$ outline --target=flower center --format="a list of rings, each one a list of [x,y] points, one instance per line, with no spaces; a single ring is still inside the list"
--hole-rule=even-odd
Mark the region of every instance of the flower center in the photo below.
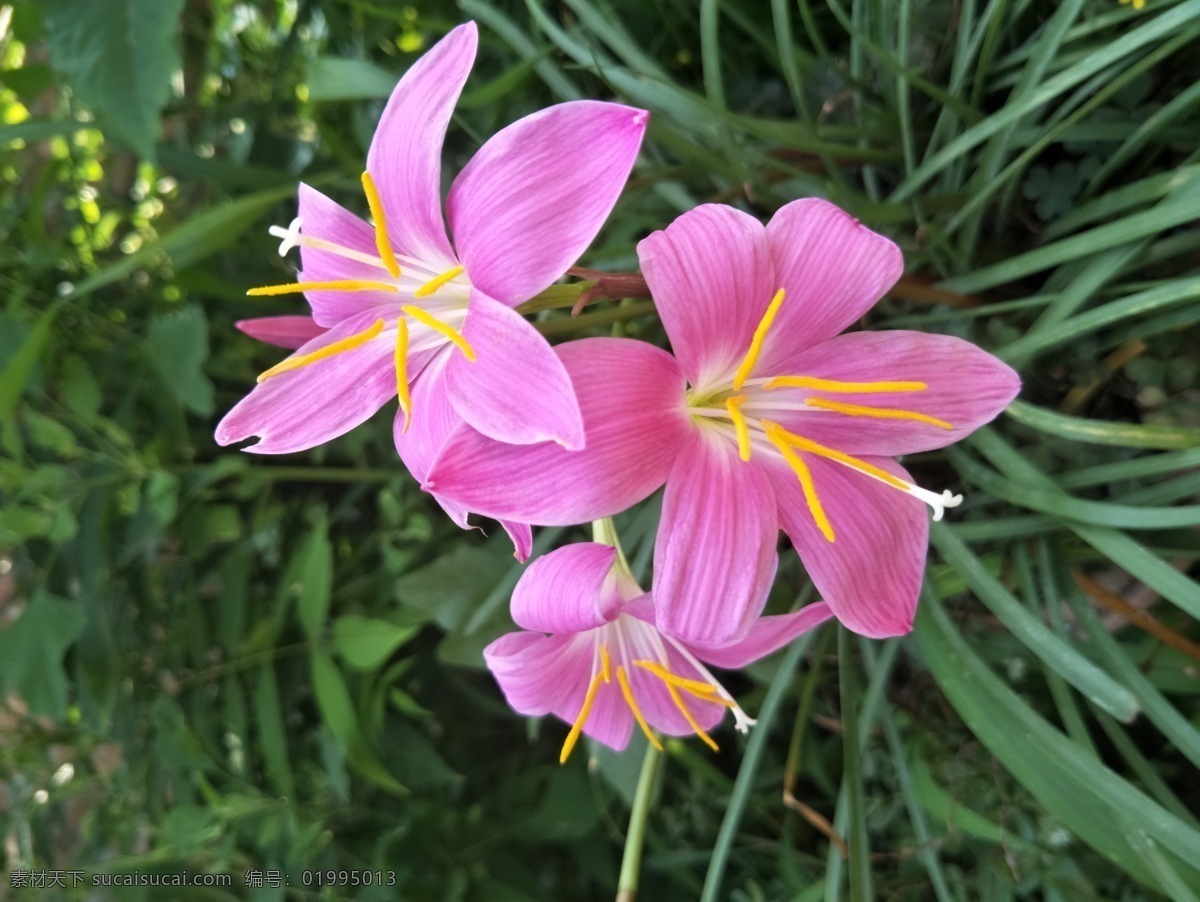
[[[373,221],[377,256],[306,233],[298,216],[286,229],[272,225],[270,234],[281,239],[279,254],[284,257],[294,247],[307,247],[340,256],[378,270],[378,277],[299,282],[253,288],[246,294],[259,297],[318,291],[360,292],[383,292],[424,302],[398,305],[400,315],[391,326],[384,317],[354,335],[333,342],[310,353],[291,357],[259,375],[258,382],[358,347],[386,333],[395,332],[394,363],[399,403],[405,414],[405,432],[411,419],[411,398],[407,368],[408,354],[451,343],[472,363],[477,356],[460,329],[466,317],[471,285],[461,264],[443,270],[443,264],[434,264],[395,253],[389,239],[382,201],[370,174],[364,171],[361,180]],[[410,333],[409,318],[420,330],[414,340]]]
[[[661,751],[661,743],[650,727],[636,698],[630,674],[633,667],[639,668],[659,679],[675,706],[696,735],[714,751],[718,750],[717,744],[701,726],[686,701],[685,693],[702,702],[718,704],[733,710],[736,728],[744,734],[754,723],[701,662],[676,640],[662,634],[653,627],[626,615],[621,615],[616,620],[593,631],[593,671],[582,706],[564,742],[559,763],[565,763],[583,731],[600,691],[615,680],[625,703],[650,743]],[[682,656],[704,680],[689,679],[670,670],[666,642]]]
[[[767,335],[786,295],[782,287],[774,296],[755,331],[746,354],[732,375],[701,391],[689,387],[687,394],[688,409],[696,424],[727,436],[736,444],[741,461],[748,462],[755,451],[784,461],[797,476],[814,522],[828,541],[835,541],[836,535],[823,506],[806,455],[833,461],[895,489],[911,494],[931,507],[934,520],[941,520],[946,508],[960,505],[963,496],[946,491],[937,495],[868,462],[790,431],[774,419],[795,419],[795,412],[917,422],[947,431],[954,428],[951,423],[916,410],[846,402],[834,396],[925,392],[927,384],[919,381],[844,381],[801,375],[751,378]],[[787,395],[775,394],[778,389],[791,389]]]

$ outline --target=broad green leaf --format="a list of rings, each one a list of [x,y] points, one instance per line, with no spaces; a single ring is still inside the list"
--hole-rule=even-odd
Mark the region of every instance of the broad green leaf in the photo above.
[[[179,21],[185,0],[121,0],[117,2],[77,2],[73,0],[43,0],[42,13],[53,65],[65,77],[74,92],[96,112],[105,129],[147,159],[152,159],[159,130],[159,116],[171,93],[171,81],[181,66],[178,45]]]
[[[333,649],[352,667],[362,670],[373,670],[379,667],[395,650],[414,636],[420,630],[419,626],[402,627],[383,619],[347,614],[339,617],[333,622]]]
[[[198,305],[188,304],[178,310],[156,316],[150,321],[146,341],[148,354],[159,372],[166,387],[187,410],[201,416],[212,415],[215,406],[213,385],[203,371],[203,365],[209,355],[207,322],[203,311]]]
[[[68,701],[69,684],[63,668],[63,659],[68,649],[82,635],[88,617],[81,603],[42,592],[34,595],[16,621],[5,629],[0,629],[0,682],[6,693],[15,694],[27,704],[31,712],[60,719],[65,713]]]

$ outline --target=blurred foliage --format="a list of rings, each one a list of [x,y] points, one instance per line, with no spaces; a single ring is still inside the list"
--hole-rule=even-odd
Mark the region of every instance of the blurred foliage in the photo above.
[[[969,501],[934,532],[929,581],[915,635],[898,642],[841,642],[859,704],[841,712],[833,631],[730,680],[748,709],[769,712],[747,742],[724,731],[721,753],[673,740],[650,826],[643,898],[768,899],[1194,899],[1200,896],[1200,725],[1196,569],[1200,449],[1197,382],[1200,0],[1017,2],[1005,0],[773,0],[769,3],[585,0],[391,4],[376,0],[30,0],[0,5],[0,826],[6,871],[79,867],[91,873],[229,873],[280,870],[304,896],[460,900],[611,899],[639,749],[556,765],[562,727],[515,718],[481,667],[480,648],[508,627],[506,599],[519,573],[502,538],[459,532],[417,488],[396,460],[386,417],[307,454],[271,460],[215,448],[212,427],[277,354],[234,331],[237,318],[298,310],[295,301],[245,299],[246,287],[287,280],[266,225],[290,220],[300,178],[363,210],[356,180],[384,97],[417,54],[464,17],[480,21],[481,55],[445,144],[450,173],[491,133],[528,112],[565,98],[616,97],[652,110],[650,134],[629,188],[585,265],[630,271],[637,239],[705,199],[736,203],[763,217],[796,196],[826,195],[902,244],[908,273],[869,324],[969,336],[1021,369],[1026,389],[1011,414],[958,449],[906,460],[925,485],[964,485]],[[318,869],[395,871],[394,887],[304,888],[301,874]],[[620,521],[630,554],[645,569],[657,514],[649,506]],[[811,591],[793,555],[786,557],[771,603],[782,610]],[[843,862],[828,825],[842,836],[868,835],[873,854]],[[555,335],[612,328],[549,310]],[[618,328],[657,341],[662,330],[637,307]],[[844,759],[843,729],[860,737],[861,757]],[[543,530],[539,550],[575,534]]]

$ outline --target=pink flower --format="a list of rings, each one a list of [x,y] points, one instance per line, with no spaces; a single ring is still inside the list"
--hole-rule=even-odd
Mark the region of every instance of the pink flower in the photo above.
[[[921,489],[891,456],[942,448],[995,417],[1019,391],[1018,375],[997,359],[961,339],[906,331],[840,333],[864,315],[903,272],[899,248],[826,201],[808,199],[787,204],[765,228],[755,219],[727,206],[701,205],[639,244],[640,260],[676,357],[648,345],[615,338],[566,343],[557,349],[576,387],[588,438],[587,449],[572,456],[546,444],[517,448],[499,446],[469,428],[459,429],[447,442],[427,477],[426,486],[485,514],[551,526],[610,516],[667,483],[654,561],[658,624],[666,633],[715,645],[745,635],[759,613],[776,568],[777,529],[786,531],[821,595],[844,625],[872,638],[901,634],[910,630],[927,550],[927,505],[936,518],[962,498]]]
[[[300,185],[299,218],[287,229],[272,229],[283,241],[281,253],[299,245],[303,267],[299,283],[252,290],[256,296],[304,292],[321,332],[259,378],[259,385],[221,420],[215,435],[222,446],[257,435],[261,440],[246,449],[258,453],[283,453],[310,448],[350,430],[396,396],[400,405],[395,432],[399,452],[418,479],[450,426],[460,419],[501,442],[526,443],[551,440],[573,449],[585,444],[580,414],[568,374],[546,341],[512,308],[549,286],[570,267],[595,236],[615,202],[637,156],[648,113],[621,105],[588,101],[565,103],[530,115],[495,134],[463,169],[450,189],[445,211],[456,243],[448,241],[440,197],[442,140],[476,53],[476,26],[469,22],[453,30],[410,68],[391,96],[370,146],[363,184],[374,223],[372,227],[310,187]]]
[[[753,723],[705,665],[737,670],[770,653],[832,616],[827,606],[820,601],[792,614],[759,618],[742,640],[719,648],[681,641],[658,629],[654,599],[639,588],[614,546],[584,543],[561,548],[535,561],[518,582],[512,601],[512,618],[527,631],[510,633],[489,644],[483,655],[512,708],[528,716],[554,714],[572,726],[559,757],[564,763],[582,732],[619,751],[626,746],[636,721],[652,744],[662,748],[652,728],[669,735],[697,735],[715,750],[717,746],[708,733],[731,709],[738,729],[744,733]]]

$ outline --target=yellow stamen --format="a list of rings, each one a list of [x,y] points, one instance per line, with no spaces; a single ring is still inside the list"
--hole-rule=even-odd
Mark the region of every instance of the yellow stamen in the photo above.
[[[825,458],[839,462],[863,473],[875,477],[893,487],[908,492],[910,485],[897,477],[880,468],[845,453],[819,444],[785,430],[777,424],[763,419],[763,426],[768,432],[768,438],[772,428],[777,431],[778,435],[794,448],[812,453]]]
[[[269,378],[288,371],[304,367],[342,352],[359,347],[379,334],[383,328],[383,320],[377,320],[373,325],[363,331],[334,342],[308,354],[286,359],[261,374],[256,381],[260,383]]]
[[[924,382],[910,381],[848,382],[801,376],[783,376],[771,379],[764,385],[764,389],[789,388],[806,388],[821,391],[850,394],[892,392],[909,392],[925,390],[927,386]]]
[[[372,178],[368,172],[363,171],[361,180],[375,226],[375,233],[376,245],[381,259],[392,278],[399,278],[401,270],[392,250],[388,236],[385,217],[381,199]]]
[[[949,422],[918,412],[900,409],[881,408],[843,403],[822,398],[809,398],[804,401],[809,406],[829,410],[853,416],[860,416],[885,419],[910,420],[929,424],[943,429],[950,430],[954,428]]]
[[[714,752],[719,751],[718,745],[701,727],[687,708],[683,699],[676,688],[668,682],[666,688],[672,700],[696,735],[710,747]]]
[[[414,291],[415,298],[423,298],[434,293],[444,285],[462,273],[465,269],[461,266],[456,266],[449,270],[440,274],[422,285]]]
[[[254,288],[247,291],[247,295],[252,297],[281,295],[317,291],[331,290],[352,292],[363,291],[376,291],[397,292],[396,286],[388,283],[366,280],[347,279],[331,281],[317,281],[266,286]]]
[[[602,668],[601,672],[605,683],[611,682],[611,666],[609,654],[605,645],[601,644],[599,647],[599,652]]]
[[[806,501],[816,525],[829,542],[835,542],[835,533],[819,499],[811,472],[800,456],[795,453],[784,438],[788,433],[771,423],[765,423],[765,431],[768,438],[782,454],[785,460],[798,477]]]
[[[746,419],[739,409],[747,400],[747,396],[739,395],[726,399],[726,408],[735,428],[741,461],[750,461],[751,452],[750,439]]]
[[[590,713],[601,684],[604,680],[603,673],[596,673],[590,681],[581,710],[567,736],[560,753],[560,764],[565,764],[579,737]]]
[[[394,357],[398,400],[405,417],[403,432],[407,433],[411,422],[412,404],[407,374],[408,332],[407,324],[404,319],[400,317],[397,321],[397,334]]]
[[[634,698],[632,690],[623,667],[619,665],[616,669],[617,678],[623,695],[637,722],[649,741],[657,750],[662,751],[662,746],[660,742],[650,729],[641,712]]]
[[[764,340],[783,301],[785,293],[781,287],[773,298],[754,332],[749,349],[735,373],[733,384],[734,390],[740,390],[742,385],[753,369],[761,350]]]
[[[440,333],[462,350],[469,361],[474,362],[476,358],[474,350],[462,335],[452,327],[442,322],[420,308],[412,305],[405,305],[401,309],[419,322],[431,329]]]
[[[668,670],[658,663],[648,660],[636,660],[633,665],[643,668],[661,679],[669,686],[676,686],[708,701],[712,701],[731,708],[735,706],[733,702],[720,697],[713,697],[718,690],[716,686],[706,683],[681,677]]]

